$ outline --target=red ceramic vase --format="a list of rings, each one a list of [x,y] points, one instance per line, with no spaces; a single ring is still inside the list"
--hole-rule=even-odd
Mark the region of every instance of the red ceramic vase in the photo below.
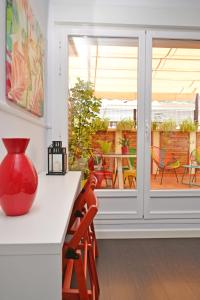
[[[31,161],[26,157],[25,152],[29,142],[29,139],[25,138],[2,138],[3,142],[8,152],[6,156],[2,162],[0,166],[0,204],[2,208],[6,215],[11,216],[17,216],[26,214],[30,209],[34,200],[36,194],[38,182],[38,177],[35,169]]]

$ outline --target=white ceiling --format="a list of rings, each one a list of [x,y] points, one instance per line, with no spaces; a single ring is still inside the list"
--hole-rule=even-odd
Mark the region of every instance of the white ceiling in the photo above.
[[[169,1],[163,0],[50,0],[50,3],[55,4],[68,4],[66,3],[73,4],[79,4],[84,5],[82,4],[97,5],[107,5],[105,4],[112,5],[135,6],[152,7],[180,7],[184,6],[193,7],[200,7],[200,1],[198,0],[167,0]]]

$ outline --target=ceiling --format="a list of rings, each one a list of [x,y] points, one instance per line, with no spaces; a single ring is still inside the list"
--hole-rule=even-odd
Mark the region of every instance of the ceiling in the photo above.
[[[70,88],[74,85],[77,77],[94,82],[95,94],[100,97],[110,99],[137,100],[138,70],[138,40],[125,38],[107,38],[71,37],[69,41],[69,66]],[[152,100],[194,100],[197,93],[200,93],[200,41],[170,40],[165,40],[157,39],[153,41],[152,60]]]

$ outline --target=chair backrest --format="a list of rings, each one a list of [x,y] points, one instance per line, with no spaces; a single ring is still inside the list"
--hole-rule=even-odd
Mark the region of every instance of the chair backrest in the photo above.
[[[135,166],[135,157],[130,157],[129,160],[131,167],[134,168]],[[136,152],[136,148],[132,147],[129,147],[129,152],[130,154],[134,154],[135,156]]]
[[[115,161],[114,157],[104,157],[103,154],[98,154],[95,156],[91,156],[88,161],[88,167],[91,173],[93,172],[97,172],[99,171],[103,172],[105,171],[109,171],[113,173],[115,169]]]
[[[95,170],[101,170],[103,167],[103,161],[102,154],[98,154],[95,156],[90,156],[90,158],[88,160],[88,169],[91,171],[89,172],[93,172]]]
[[[94,218],[98,211],[98,207],[95,205],[91,205],[84,215],[77,229],[73,235],[68,243],[68,246],[66,250],[66,255],[68,251],[73,249],[76,250],[81,240],[87,239],[87,234],[89,230],[89,228],[92,223]]]
[[[94,189],[96,185],[96,177],[95,179],[94,176],[88,180],[89,182],[89,189],[87,190],[87,194],[84,194],[84,200],[84,201],[87,206],[87,208],[81,218],[81,222],[80,222],[78,227],[72,237],[68,244],[69,248],[76,249],[82,238],[87,238],[86,234],[87,234],[88,231],[90,226],[93,222],[93,220],[98,211],[98,201],[96,196],[94,192]],[[81,202],[82,200],[83,198],[81,198]]]
[[[174,156],[174,154],[169,151],[169,150],[157,147],[158,146],[152,146],[151,149],[151,153],[153,161],[158,165],[158,167],[162,168],[169,164],[170,163],[179,163],[179,162]]]
[[[87,203],[87,207],[89,207],[91,202],[90,196],[91,197],[92,197],[91,195],[95,188],[97,184],[97,180],[95,176],[91,175],[88,179],[86,183],[79,194],[75,201],[72,212],[68,228],[72,228],[71,227],[75,221],[76,218],[82,216],[82,212],[84,208],[84,207]],[[93,200],[93,201],[95,205],[95,200]]]
[[[97,206],[97,208],[99,207],[99,203],[97,198],[94,192],[95,186],[96,188],[97,180],[93,181],[95,180],[92,180],[90,186],[90,188],[85,198],[85,202],[87,206],[87,208],[90,208],[92,206]]]
[[[151,155],[154,162],[159,166],[160,164],[160,148],[155,146],[152,146],[151,149]]]

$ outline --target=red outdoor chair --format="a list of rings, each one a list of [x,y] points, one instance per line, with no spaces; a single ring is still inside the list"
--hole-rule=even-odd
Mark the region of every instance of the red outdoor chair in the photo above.
[[[178,177],[176,172],[176,168],[177,169],[181,166],[180,161],[175,158],[172,153],[171,153],[165,149],[162,149],[158,147],[154,146],[152,146],[151,151],[152,158],[155,163],[156,163],[157,167],[155,178],[156,179],[157,174],[160,170],[161,172],[161,179],[160,184],[162,184],[163,178],[165,171],[170,170],[174,171],[177,181],[178,183]]]
[[[111,181],[111,187],[114,188],[116,179],[115,172],[114,158],[108,158],[106,159],[102,157],[102,155],[96,157],[92,156],[91,156],[88,161],[88,166],[90,173],[94,175],[97,179],[97,184],[96,188],[102,188],[102,184],[104,180],[106,182],[106,186],[108,186],[108,181]],[[96,162],[97,160],[97,164]]]

